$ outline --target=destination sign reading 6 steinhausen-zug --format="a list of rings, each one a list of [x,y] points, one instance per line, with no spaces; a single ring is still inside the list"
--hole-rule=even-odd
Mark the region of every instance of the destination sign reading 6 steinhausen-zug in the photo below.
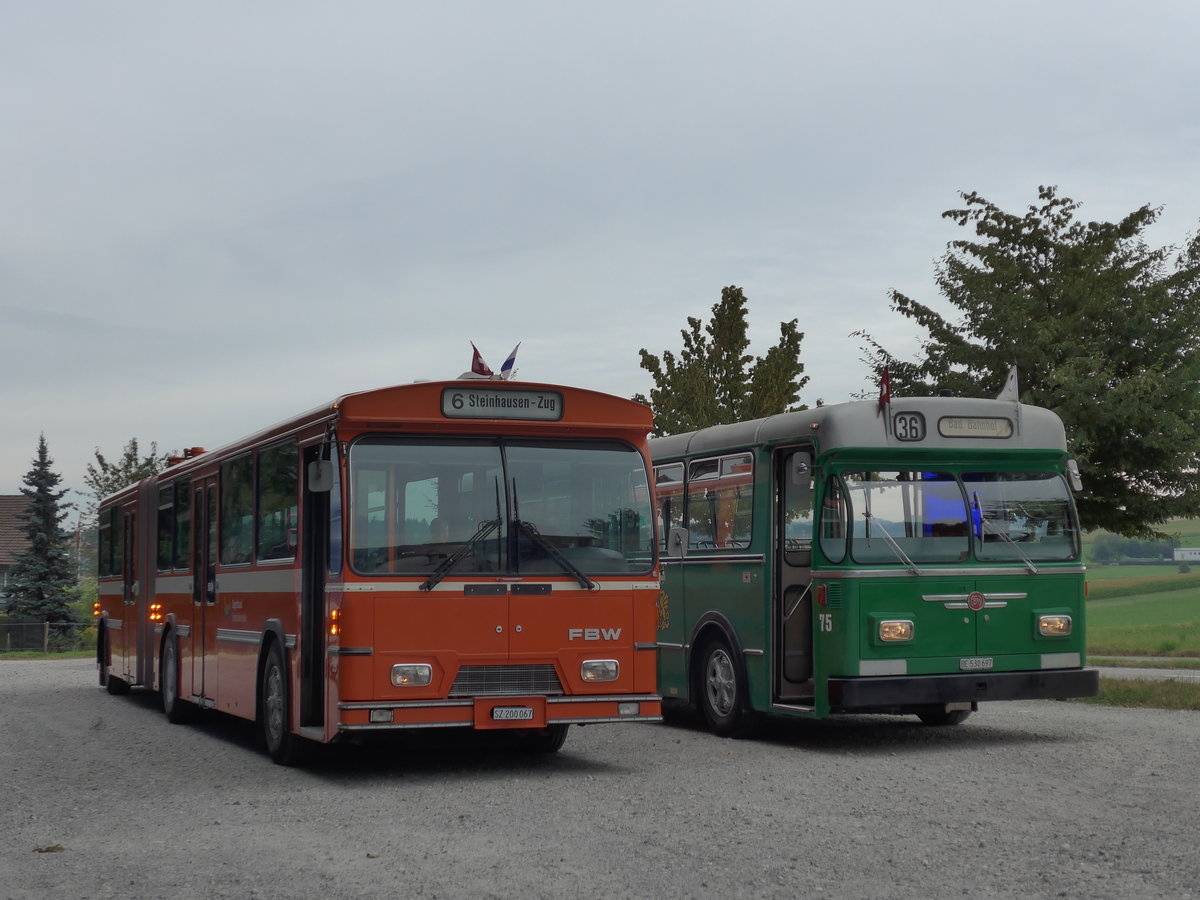
[[[552,421],[560,419],[563,413],[563,396],[558,392],[515,389],[496,389],[480,387],[455,387],[444,389],[442,396],[442,414],[450,418],[489,418]]]

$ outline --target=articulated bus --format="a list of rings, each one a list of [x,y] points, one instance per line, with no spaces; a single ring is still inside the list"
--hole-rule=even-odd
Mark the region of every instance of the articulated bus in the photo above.
[[[745,733],[764,713],[816,718],[838,713],[916,714],[926,724],[958,724],[986,700],[1091,696],[1098,692],[1097,672],[1084,668],[1084,568],[1071,487],[1081,488],[1060,419],[1049,410],[998,400],[933,397],[831,405],[651,440],[664,588],[659,600],[659,690],[665,699],[698,706],[711,730],[721,734]]]
[[[285,764],[297,762],[312,743],[364,739],[415,729],[508,730],[515,745],[553,753],[561,746],[570,724],[661,721],[661,700],[656,691],[655,603],[659,588],[647,444],[652,415],[646,406],[596,392],[549,385],[487,380],[417,383],[351,394],[213,452],[195,449],[167,470],[105,500],[100,507],[98,659],[100,684],[116,694],[135,686],[160,691],[163,710],[173,723],[189,719],[204,707],[256,721],[272,759]]]

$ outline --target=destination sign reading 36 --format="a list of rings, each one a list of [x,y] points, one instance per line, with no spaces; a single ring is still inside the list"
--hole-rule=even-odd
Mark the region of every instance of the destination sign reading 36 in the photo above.
[[[479,387],[455,387],[445,389],[442,394],[442,414],[449,418],[521,419],[525,420],[556,421],[563,417],[563,398],[560,392],[514,389],[499,389]]]

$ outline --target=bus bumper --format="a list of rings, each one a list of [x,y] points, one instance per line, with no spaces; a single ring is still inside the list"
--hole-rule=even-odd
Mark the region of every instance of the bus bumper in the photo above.
[[[881,712],[902,711],[910,707],[995,700],[1056,699],[1096,696],[1099,690],[1099,673],[1093,669],[1070,669],[1015,672],[910,676],[890,676],[828,679],[831,712]]]

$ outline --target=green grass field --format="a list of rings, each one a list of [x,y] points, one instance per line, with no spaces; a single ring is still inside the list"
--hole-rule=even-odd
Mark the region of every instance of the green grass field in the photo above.
[[[1177,565],[1121,566],[1098,565],[1089,562],[1087,575],[1088,589],[1087,616],[1088,656],[1200,657],[1200,571],[1181,573]],[[1179,537],[1182,546],[1200,547],[1200,520],[1171,520],[1161,530]],[[1090,560],[1090,547],[1095,535],[1084,537],[1084,559]]]

